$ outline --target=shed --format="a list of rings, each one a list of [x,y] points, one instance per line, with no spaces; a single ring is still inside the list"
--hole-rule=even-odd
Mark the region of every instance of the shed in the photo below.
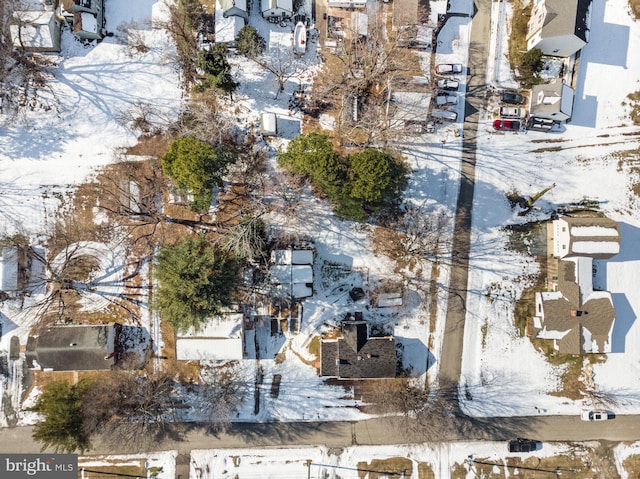
[[[261,116],[260,131],[263,136],[277,136],[277,118],[275,113],[263,112]]]
[[[293,14],[293,0],[261,0],[261,12],[263,17],[267,19],[280,19],[291,18]]]

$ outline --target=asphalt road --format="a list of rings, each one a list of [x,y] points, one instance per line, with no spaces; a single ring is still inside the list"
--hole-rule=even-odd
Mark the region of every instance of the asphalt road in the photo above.
[[[195,427],[187,431],[179,441],[169,440],[159,442],[150,449],[156,451],[176,450],[183,455],[188,455],[194,449],[268,447],[290,447],[322,445],[332,448],[339,448],[355,445],[405,444],[449,441],[482,440],[502,441],[516,437],[529,437],[546,442],[557,441],[585,441],[590,440],[631,441],[640,439],[640,416],[620,416],[613,420],[596,423],[582,422],[578,416],[534,416],[528,417],[486,418],[442,418],[448,427],[441,429],[441,434],[434,435],[432,430],[423,434],[404,432],[390,425],[389,420],[383,419],[353,422],[259,423],[233,424],[227,433],[213,434],[202,428]],[[40,453],[40,445],[32,440],[32,426],[0,429],[0,453]],[[106,448],[95,445],[87,454],[120,454],[136,452],[128,448],[116,449],[112,447]]]
[[[453,236],[451,274],[449,286],[446,321],[441,355],[439,376],[441,387],[446,390],[454,388],[460,381],[467,293],[471,223],[475,181],[476,143],[481,109],[485,100],[487,50],[490,37],[491,0],[476,0],[477,13],[473,16],[469,51],[465,113],[462,148],[461,179],[456,211]]]

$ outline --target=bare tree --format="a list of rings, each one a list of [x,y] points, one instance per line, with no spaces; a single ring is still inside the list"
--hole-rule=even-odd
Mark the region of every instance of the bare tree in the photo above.
[[[230,114],[229,110],[219,103],[219,101],[216,97],[209,95],[202,95],[197,97],[197,100],[190,103],[186,111],[172,126],[171,130],[176,136],[181,137],[191,135],[202,141],[212,145],[235,144],[239,130],[236,123],[236,118]]]
[[[391,31],[387,28],[386,15],[379,8],[368,13],[368,28],[365,36],[356,30],[346,28],[341,50],[335,55],[328,56],[322,74],[316,77],[310,109],[320,111],[324,108],[332,107],[338,111],[336,133],[341,143],[365,146],[375,143],[387,143],[395,140],[407,132],[404,123],[390,121],[393,111],[388,107],[393,98],[392,91],[408,89],[415,92],[416,85],[411,84],[416,73],[420,71],[419,59],[414,52],[402,46],[407,43],[405,38],[408,34],[407,30]]]
[[[160,134],[168,124],[167,118],[165,118],[160,114],[159,110],[149,103],[140,101],[136,101],[133,105],[117,114],[116,119],[120,124],[134,132],[138,132],[142,134],[151,135]]]
[[[144,32],[150,25],[143,23],[130,21],[132,22],[125,22],[117,27],[115,36],[120,42],[128,47],[127,50],[128,55],[132,57],[138,54],[143,54],[149,52],[149,47],[146,41]]]
[[[159,441],[172,436],[175,432],[171,425],[175,420],[175,410],[180,404],[175,390],[176,384],[168,375],[161,374],[155,377],[142,377],[134,372],[115,372],[94,383],[84,397],[82,405],[82,421],[84,433],[91,437],[96,437],[106,445],[114,448],[144,451]]]
[[[299,75],[302,65],[294,53],[292,49],[277,48],[273,48],[265,55],[256,58],[255,61],[263,68],[274,75],[278,88],[275,97],[276,100],[282,91],[283,93],[286,82]]]
[[[217,426],[218,429],[230,423],[242,401],[243,396],[247,389],[247,385],[238,377],[238,370],[232,363],[221,367],[211,368],[206,372],[201,384],[194,386],[196,394],[194,404],[196,414],[211,427]]]
[[[191,84],[196,75],[194,59],[198,48],[197,35],[197,30],[200,20],[202,12],[202,7],[198,0],[178,0],[169,4],[169,16],[168,20],[160,23],[156,25],[165,29],[171,34],[175,42],[177,51],[176,63],[184,75],[184,83],[187,85]]]

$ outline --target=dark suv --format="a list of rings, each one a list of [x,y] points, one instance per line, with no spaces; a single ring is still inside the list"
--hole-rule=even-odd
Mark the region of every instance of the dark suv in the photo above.
[[[508,441],[509,452],[531,452],[537,449],[539,444],[542,445],[539,441],[520,438],[516,438],[518,439]]]
[[[521,94],[514,92],[502,92],[501,95],[501,100],[503,103],[514,104],[521,104],[525,103],[525,97]]]

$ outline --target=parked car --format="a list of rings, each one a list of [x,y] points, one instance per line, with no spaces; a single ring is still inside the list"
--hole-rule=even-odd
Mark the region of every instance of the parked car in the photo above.
[[[500,107],[499,112],[500,117],[507,118],[524,118],[526,115],[526,110],[522,108],[514,107]]]
[[[526,99],[523,95],[515,92],[502,92],[501,95],[501,100],[503,103],[514,104],[524,104]]]
[[[508,442],[508,446],[509,452],[531,452],[537,450],[539,445],[543,444],[539,441],[521,438],[517,438]]]
[[[527,123],[527,129],[540,131],[544,131],[546,132],[551,130],[555,124],[555,121],[545,118],[534,117],[530,117]]]
[[[439,79],[436,83],[437,87],[444,90],[451,91],[457,91],[459,87],[459,82],[455,80],[445,79]]]
[[[431,113],[431,117],[435,119],[437,119],[454,122],[457,121],[457,113],[453,111],[445,110],[434,109]]]
[[[445,91],[437,91],[435,99],[437,105],[454,105],[458,103],[458,99],[457,95],[449,93]]]
[[[446,75],[459,74],[463,72],[463,64],[438,64],[435,68],[435,73],[441,75]]]
[[[582,411],[581,415],[581,419],[585,421],[603,421],[613,419],[615,419],[615,414],[609,411],[601,410],[595,410],[591,411],[585,410],[587,411]]]
[[[521,127],[521,122],[513,120],[502,120],[498,119],[493,122],[493,128],[497,130],[518,131]]]

